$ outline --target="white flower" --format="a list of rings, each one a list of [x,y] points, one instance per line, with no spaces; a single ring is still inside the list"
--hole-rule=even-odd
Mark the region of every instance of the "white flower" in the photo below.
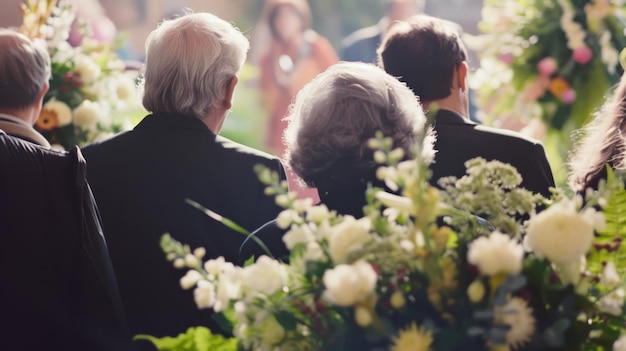
[[[560,265],[575,262],[588,251],[591,246],[594,235],[594,221],[595,216],[591,216],[592,212],[588,212],[581,214],[576,211],[575,203],[568,200],[564,200],[533,216],[529,221],[525,243],[529,248],[553,262]]]
[[[284,265],[277,261],[266,256],[261,256],[254,264],[244,268],[246,279],[245,284],[250,287],[255,291],[259,291],[269,295],[280,289],[287,284],[288,274]]]
[[[117,81],[116,90],[115,90],[117,98],[124,101],[129,100],[135,97],[137,90],[133,81],[125,77],[122,77]]]
[[[612,350],[615,351],[626,351],[626,335],[622,335],[614,342]]]
[[[199,265],[200,262],[197,257],[192,254],[188,254],[184,257],[186,265],[191,268],[195,267],[195,266]]]
[[[303,213],[307,211],[312,207],[313,203],[313,199],[309,198],[304,198],[306,199],[299,199],[295,201],[294,200],[293,208],[299,213]]]
[[[562,264],[554,264],[558,271],[559,276],[564,284],[570,283],[576,285],[580,282],[582,273],[586,270],[586,257],[582,256],[578,261]]]
[[[522,260],[524,253],[524,249],[517,241],[502,233],[495,231],[487,237],[483,236],[476,239],[469,244],[468,253],[468,262],[477,266],[482,274],[492,276],[498,274],[516,274],[520,272],[522,267]]]
[[[255,325],[255,329],[257,333],[261,336],[261,341],[268,345],[277,345],[284,339],[285,335],[285,331],[283,327],[278,322],[274,316],[265,311],[264,311],[256,315]]]
[[[74,125],[87,129],[93,129],[97,124],[100,118],[100,113],[101,109],[99,103],[88,100],[84,100],[74,111]]]
[[[288,249],[291,250],[297,245],[301,243],[305,244],[309,242],[314,240],[315,238],[311,230],[310,226],[305,224],[303,225],[292,225],[291,229],[285,233],[282,239]]]
[[[223,272],[231,270],[235,268],[233,264],[225,261],[224,257],[219,257],[216,259],[212,259],[205,262],[204,266],[204,270],[210,275],[216,276]]]
[[[235,300],[241,298],[242,294],[242,284],[246,279],[240,267],[235,267],[223,272],[222,273],[219,278],[219,282],[217,285],[217,290],[215,296],[215,302],[212,309],[216,312],[220,312],[224,309],[228,308],[230,300]],[[200,285],[199,281],[198,285]]]
[[[520,298],[515,297],[510,299],[507,303],[497,315],[502,323],[509,325],[511,328],[506,335],[506,342],[508,346],[515,349],[529,341],[535,329],[535,320],[532,314],[532,309],[528,307],[526,301]]]
[[[307,220],[312,222],[319,223],[329,219],[330,217],[330,212],[326,205],[321,205],[315,206],[310,208],[307,212],[306,216]]]
[[[369,263],[363,260],[359,260],[351,265],[341,264],[332,269],[328,270],[324,273],[323,280],[325,288],[324,295],[330,302],[336,305],[347,307],[352,306],[370,296],[374,291],[377,279],[377,274]]]
[[[617,285],[621,280],[618,273],[615,265],[614,262],[607,262],[605,266],[604,267],[602,277],[602,283],[606,286],[610,288],[613,288],[617,286]]]
[[[324,259],[325,257],[324,253],[321,247],[317,242],[313,241],[308,243],[306,247],[306,251],[304,255],[304,259],[308,261],[320,261]]]
[[[278,227],[282,229],[286,229],[290,227],[292,223],[297,222],[300,218],[298,212],[292,209],[286,209],[282,211],[279,214],[276,219],[276,223]]]
[[[79,78],[82,82],[86,84],[90,84],[100,77],[101,73],[101,69],[89,56],[83,55],[78,55],[74,58],[75,66],[75,71],[79,74]]]
[[[351,216],[345,216],[342,222],[337,225],[332,227],[332,231],[328,239],[328,249],[331,257],[335,263],[345,263],[350,253],[362,247],[363,245],[371,236],[369,232],[371,225],[368,217],[366,217],[356,220]]]
[[[602,297],[599,302],[599,309],[603,312],[609,313],[619,317],[622,313],[622,307],[624,303],[624,299],[626,294],[623,288],[619,288]]]
[[[53,98],[44,105],[43,109],[47,110],[53,113],[57,118],[58,126],[60,127],[68,125],[72,122],[72,112],[69,106],[63,102],[57,100]]]
[[[202,279],[202,276],[198,271],[194,270],[189,270],[180,280],[180,284],[182,288],[182,289],[187,290],[191,288],[196,285],[196,283]]]
[[[384,205],[390,208],[393,208],[401,211],[410,213],[413,209],[413,203],[410,198],[393,194],[384,191],[380,191],[375,194],[376,198]]]
[[[216,299],[215,284],[205,280],[201,280],[197,282],[197,286],[194,292],[194,298],[195,302],[199,309],[210,308],[214,306]]]

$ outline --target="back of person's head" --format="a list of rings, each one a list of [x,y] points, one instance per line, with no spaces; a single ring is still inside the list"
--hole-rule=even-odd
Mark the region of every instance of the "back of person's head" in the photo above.
[[[461,64],[467,60],[467,52],[461,40],[459,28],[452,22],[425,15],[416,15],[403,22],[398,22],[391,27],[378,50],[379,62],[386,72],[396,77],[407,84],[424,104],[450,96],[455,73]]]
[[[267,11],[268,17],[268,26],[273,37],[277,39],[281,39],[281,32],[278,21],[281,10],[286,8],[292,11],[300,18],[301,24],[301,31],[304,32],[312,27],[312,15],[310,7],[306,0],[270,0]]]
[[[51,74],[51,63],[45,41],[37,39],[32,41],[24,35],[10,29],[0,29],[0,109],[20,109],[28,107],[37,102],[41,96],[45,84],[47,84]]]
[[[316,186],[336,167],[347,164],[372,168],[373,151],[368,145],[368,140],[374,137],[377,131],[381,131],[385,136],[393,139],[395,147],[401,147],[409,154],[413,149],[415,131],[425,127],[425,118],[418,101],[406,86],[374,65],[354,62],[344,62],[332,66],[319,75],[299,92],[288,115],[289,125],[285,132],[285,140],[287,144],[286,159],[296,174],[309,186]]]
[[[207,116],[212,109],[224,96],[226,87],[239,72],[244,63],[249,46],[249,42],[239,30],[217,16],[207,13],[192,13],[170,20],[163,21],[155,30],[150,33],[146,41],[146,57],[143,105],[148,111],[178,113],[202,118]]]

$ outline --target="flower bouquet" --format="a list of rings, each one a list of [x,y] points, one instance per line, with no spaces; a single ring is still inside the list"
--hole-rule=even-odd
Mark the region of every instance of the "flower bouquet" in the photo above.
[[[583,125],[602,102],[610,87],[618,81],[623,71],[620,61],[620,53],[626,45],[624,2],[619,0],[486,0],[482,12],[482,20],[478,27],[484,34],[474,38],[468,37],[469,46],[478,50],[480,57],[480,67],[473,78],[472,84],[478,91],[480,105],[486,113],[486,122],[511,118],[519,120],[524,124],[535,118],[543,120],[551,129],[572,131]]]
[[[418,154],[415,160],[403,161],[402,149],[391,150],[392,141],[379,136],[371,141],[377,162],[382,163],[376,175],[385,181],[388,190],[372,188],[368,190],[364,218],[342,216],[322,205],[315,206],[286,191],[286,184],[277,184],[278,176],[266,170],[259,170],[260,179],[268,185],[267,191],[285,210],[277,217],[277,224],[286,230],[283,240],[291,252],[285,263],[265,255],[251,260],[242,268],[220,258],[202,262],[205,252],[203,248],[192,249],[165,235],[161,243],[167,257],[176,267],[188,270],[180,282],[182,289],[193,289],[197,307],[212,309],[242,350],[390,350],[394,351],[437,350],[626,350],[623,282],[625,249],[620,243],[626,231],[621,224],[626,213],[626,193],[621,182],[613,177],[582,204],[581,198],[570,199],[557,192],[549,200],[520,188],[521,177],[513,167],[499,162],[476,159],[467,162],[467,176],[442,179],[443,192],[428,185],[428,163]],[[164,341],[151,338],[163,350],[194,350],[200,330],[191,329],[189,333]],[[236,350],[231,340],[220,340],[220,350]]]
[[[84,23],[79,25],[82,38],[78,46],[74,47],[67,41],[76,16],[71,4],[67,1],[48,0],[44,1],[29,0],[21,6],[24,16],[20,31],[31,38],[42,38],[46,40],[52,63],[50,88],[44,99],[44,106],[35,126],[50,142],[58,148],[68,149],[76,145],[80,146],[106,138],[116,133],[131,127],[126,119],[117,116],[122,113],[138,107],[135,79],[139,74],[125,69],[125,63],[116,56],[113,43],[103,43],[91,38],[90,27]]]

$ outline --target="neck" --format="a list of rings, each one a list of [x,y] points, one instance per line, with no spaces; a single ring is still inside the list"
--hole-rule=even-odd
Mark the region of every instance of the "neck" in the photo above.
[[[206,116],[199,119],[215,134],[219,134],[225,120],[226,115],[226,111],[220,114],[220,111],[213,111]]]
[[[12,116],[22,120],[31,125],[32,125],[36,122],[36,118],[38,115],[33,107],[30,107],[22,109],[9,109],[11,108],[4,109],[0,109],[0,113]]]
[[[469,109],[466,102],[454,94],[453,94],[448,97],[440,100],[436,100],[431,102],[425,102],[423,105],[425,110],[427,110],[431,107],[434,107],[436,104],[437,109],[442,109],[451,111],[457,113],[465,118],[469,118]]]

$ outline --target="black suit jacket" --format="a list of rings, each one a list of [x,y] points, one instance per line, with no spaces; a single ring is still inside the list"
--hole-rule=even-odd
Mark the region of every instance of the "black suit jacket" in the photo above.
[[[10,136],[0,131],[0,232],[0,348],[4,350],[95,350],[110,351],[125,350],[130,347],[130,336],[126,330],[121,302],[91,192],[85,178],[85,162],[77,147],[69,153],[56,152]]]
[[[431,184],[436,186],[438,179],[447,176],[455,176],[459,178],[465,175],[465,161],[477,157],[504,162],[516,167],[523,179],[521,186],[535,193],[539,193],[545,196],[550,196],[549,188],[554,186],[554,179],[542,145],[538,142],[525,137],[516,132],[488,127],[476,124],[451,111],[445,110],[439,110],[436,115],[433,124],[437,139],[435,143],[435,162],[431,167],[432,173]]]
[[[173,238],[194,248],[202,246],[207,250],[206,259],[224,256],[226,260],[236,262],[239,248],[246,237],[226,227],[184,201],[188,198],[252,231],[276,216],[280,210],[273,198],[264,195],[264,185],[258,180],[253,168],[255,164],[262,164],[277,172],[285,179],[283,167],[278,159],[214,134],[197,118],[177,114],[157,113],[146,117],[135,129],[103,142],[85,147],[84,152],[89,167],[88,174],[101,214],[111,257],[117,276],[123,302],[132,334],[149,334],[159,336],[176,335],[191,326],[207,325],[219,333],[207,310],[199,311],[195,304],[192,291],[183,291],[178,282],[186,270],[175,269],[166,259],[159,245],[161,235],[169,232]]]

